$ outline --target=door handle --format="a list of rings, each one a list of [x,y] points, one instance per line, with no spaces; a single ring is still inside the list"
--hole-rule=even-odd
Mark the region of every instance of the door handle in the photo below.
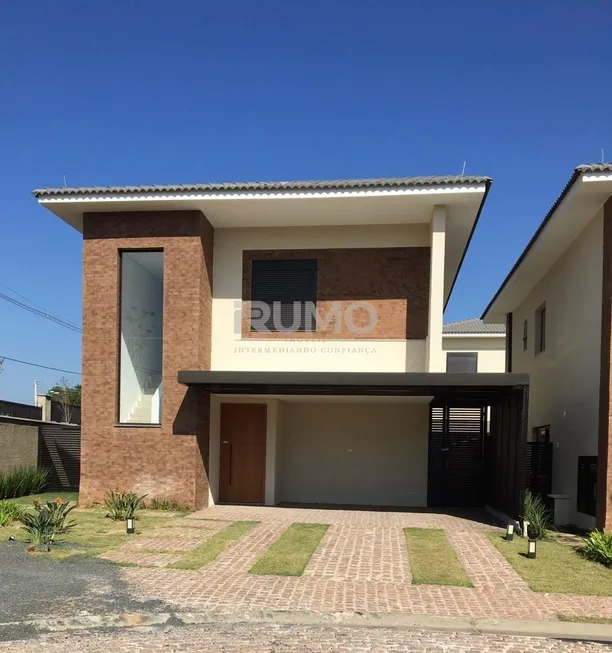
[[[228,485],[231,485],[232,481],[232,447],[230,443],[229,448],[229,460],[228,481]]]

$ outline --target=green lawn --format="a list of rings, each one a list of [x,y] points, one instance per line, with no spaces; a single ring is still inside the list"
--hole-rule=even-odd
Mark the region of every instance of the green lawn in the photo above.
[[[85,557],[95,556],[117,546],[123,542],[134,536],[128,536],[125,531],[125,522],[105,518],[106,509],[81,510],[77,508],[69,514],[69,519],[76,520],[76,527],[62,538],[52,549],[48,556],[53,559],[73,561]],[[157,527],[163,526],[171,520],[176,518],[177,513],[149,512],[137,513],[136,530],[137,535]],[[27,545],[28,535],[23,529],[19,522],[14,522],[0,529],[0,538],[5,540],[13,534],[18,542]],[[28,497],[28,501],[16,500],[27,505],[31,505],[33,497]],[[53,494],[53,498],[60,496],[67,498],[61,494]],[[35,495],[42,498],[46,495]]]
[[[447,585],[454,586],[474,587],[467,574],[459,561],[455,552],[451,546],[444,531],[440,529],[404,528],[413,584]]]
[[[492,542],[501,552],[518,573],[527,583],[531,589],[537,592],[602,596],[612,596],[612,570],[584,558],[571,546],[553,541],[537,541],[537,558],[533,560],[526,557],[527,544],[525,538],[515,537],[513,542],[507,542],[497,531],[487,534]]]
[[[169,565],[171,568],[180,569],[198,569],[207,565],[213,561],[225,550],[260,522],[251,521],[240,521],[229,525],[225,528],[207,539],[203,545],[194,550],[187,553],[181,560]]]
[[[328,525],[324,524],[293,523],[249,571],[254,574],[269,575],[301,576],[315,550],[328,529]]]
[[[75,504],[78,500],[78,492],[46,492],[39,494],[21,497],[9,500],[22,505],[27,506],[31,506],[36,498],[42,501],[52,501],[59,497],[64,501],[70,501]]]

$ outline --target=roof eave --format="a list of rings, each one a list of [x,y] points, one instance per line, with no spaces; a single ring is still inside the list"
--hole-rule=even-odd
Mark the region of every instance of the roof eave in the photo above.
[[[493,323],[504,321],[508,311],[500,308],[506,290],[513,277],[524,261],[543,232],[578,180],[584,175],[591,175],[595,181],[598,176],[612,174],[612,163],[610,164],[584,164],[576,167],[559,196],[555,201],[511,269],[483,312],[481,319],[488,323]]]

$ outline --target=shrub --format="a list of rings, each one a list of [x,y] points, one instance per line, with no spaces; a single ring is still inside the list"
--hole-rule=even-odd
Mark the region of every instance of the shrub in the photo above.
[[[612,567],[612,533],[594,530],[585,539],[584,544],[580,551],[585,557],[601,564],[607,567]]]
[[[2,500],[0,503],[0,527],[5,526],[19,518],[24,511],[24,509],[18,504],[12,501]]]
[[[178,512],[186,512],[190,510],[190,507],[181,503],[174,499],[170,499],[158,497],[154,497],[147,503],[146,507],[151,510],[169,511]]]
[[[550,512],[546,507],[542,498],[538,495],[532,494],[528,489],[525,494],[524,507],[524,517],[529,523],[527,534],[529,538],[541,540],[547,538],[552,524],[552,516]]]
[[[135,512],[144,506],[144,500],[147,495],[139,496],[134,493],[128,493],[115,489],[106,493],[104,501],[104,505],[109,512],[105,516],[114,520],[124,520],[130,517],[134,517]]]
[[[48,483],[50,474],[49,470],[32,466],[23,466],[14,468],[4,472],[0,472],[0,500],[6,499],[10,499],[39,493]]]
[[[42,502],[38,500],[34,500],[34,512],[25,512],[19,516],[19,520],[30,537],[31,544],[36,547],[46,547],[58,541],[59,537],[73,529],[77,523],[73,520],[67,523],[66,519],[75,506],[68,501],[64,502],[59,496],[53,501]]]

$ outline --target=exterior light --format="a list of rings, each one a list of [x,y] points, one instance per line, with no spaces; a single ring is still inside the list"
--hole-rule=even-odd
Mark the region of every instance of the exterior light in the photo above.
[[[528,520],[523,520],[523,534],[522,532],[523,537],[527,538],[528,536],[528,530],[530,523]]]
[[[514,524],[510,522],[507,526],[506,534],[506,538],[505,536],[506,541],[513,541],[514,535]]]
[[[126,530],[127,534],[134,534],[135,532],[135,518],[132,516],[126,518]]]
[[[528,547],[527,558],[532,559],[536,559],[536,552],[537,548],[536,545],[537,540],[529,538],[528,541]]]

